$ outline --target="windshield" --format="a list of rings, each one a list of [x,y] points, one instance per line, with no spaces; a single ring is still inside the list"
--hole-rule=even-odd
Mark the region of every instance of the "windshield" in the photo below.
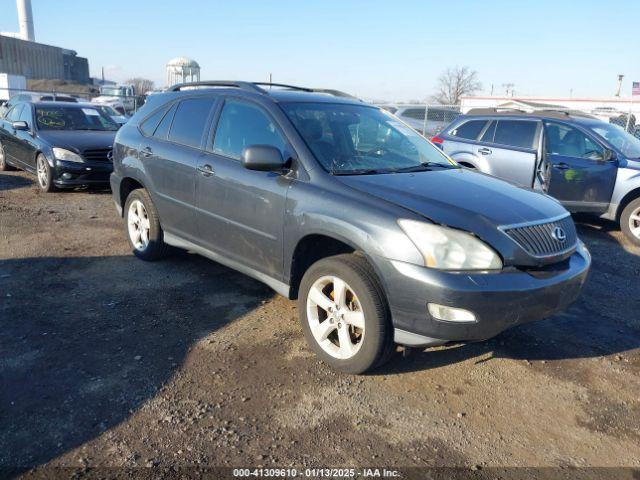
[[[282,105],[285,112],[300,133],[312,152],[326,170],[337,175],[393,173],[430,170],[434,168],[457,168],[456,164],[423,137],[392,115],[380,109],[363,105],[311,103],[286,103]]]
[[[44,130],[85,130],[108,131],[114,131],[118,130],[118,125],[109,117],[105,115],[93,107],[69,108],[71,107],[36,107],[36,120],[38,128]]]
[[[628,133],[619,125],[602,123],[594,127],[590,127],[592,131],[608,141],[613,146],[621,152],[625,157],[633,159],[640,158],[640,139]]]
[[[100,88],[100,90],[101,94],[106,95],[112,95],[117,96],[121,95],[121,92],[119,87],[104,87],[104,86]]]

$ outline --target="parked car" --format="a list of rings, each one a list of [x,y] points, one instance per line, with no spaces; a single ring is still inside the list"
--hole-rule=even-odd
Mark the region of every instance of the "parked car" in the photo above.
[[[573,212],[589,212],[619,223],[622,230],[633,243],[640,246],[640,139],[628,133],[621,127],[589,117],[559,112],[520,113],[480,111],[476,114],[462,116],[432,140],[461,165],[529,187],[542,190],[561,201],[566,208]]]
[[[113,169],[111,158],[113,144],[118,125],[109,117],[100,112],[97,108],[80,104],[51,102],[22,102],[14,105],[0,121],[0,171],[4,171],[13,167],[17,167],[37,175],[38,187],[48,193],[59,187],[72,187],[92,185],[109,185],[109,176]]]
[[[394,107],[392,113],[419,132],[427,136],[431,136],[435,135],[460,115],[459,109],[448,107],[417,105],[412,105],[408,106],[400,106]],[[391,111],[389,106],[381,108]],[[425,125],[425,113],[427,121]]]
[[[128,121],[129,117],[125,115],[122,115],[118,112],[112,107],[108,105],[92,104],[90,105],[94,107],[104,114],[108,116],[113,120],[120,126],[124,125]]]
[[[7,103],[0,108],[0,118],[3,117],[10,108],[20,102],[65,102],[76,103],[79,101],[76,97],[66,94],[61,95],[53,93],[22,92],[21,92],[11,97],[7,102]]]
[[[398,344],[420,347],[487,339],[514,325],[547,317],[566,307],[578,297],[590,266],[590,254],[577,236],[571,216],[555,199],[458,166],[425,138],[387,112],[359,101],[298,87],[264,89],[261,84],[242,82],[198,82],[186,91],[179,85],[148,98],[148,103],[119,130],[114,147],[114,171],[111,178],[113,196],[134,253],[143,260],[159,260],[171,245],[198,253],[258,279],[290,299],[298,298],[301,326],[308,343],[322,360],[340,370],[359,374],[382,363]]]

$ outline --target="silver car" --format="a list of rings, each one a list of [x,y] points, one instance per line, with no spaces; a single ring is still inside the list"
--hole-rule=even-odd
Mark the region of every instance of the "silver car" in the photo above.
[[[616,124],[604,122],[592,117],[561,112],[516,113],[515,112],[484,111],[462,116],[431,140],[460,165],[498,177],[526,187],[542,190],[559,200],[571,212],[590,212],[619,223],[622,230],[633,243],[640,246],[640,140]]]

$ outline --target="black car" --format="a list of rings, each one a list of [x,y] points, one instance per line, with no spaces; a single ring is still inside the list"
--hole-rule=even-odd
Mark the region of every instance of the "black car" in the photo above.
[[[112,160],[112,147],[119,125],[97,108],[85,105],[63,104],[59,102],[22,102],[14,105],[0,121],[0,171],[17,167],[36,174],[39,187],[47,193],[59,187],[73,187],[93,185],[109,185],[109,176],[113,169]]]

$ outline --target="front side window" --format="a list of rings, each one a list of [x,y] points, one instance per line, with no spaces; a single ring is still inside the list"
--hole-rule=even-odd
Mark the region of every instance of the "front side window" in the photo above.
[[[510,120],[498,120],[494,137],[494,143],[496,144],[521,148],[533,148],[533,144],[538,126],[537,122],[532,121]]]
[[[244,148],[254,145],[267,145],[276,147],[284,154],[286,142],[273,122],[262,109],[253,104],[233,99],[225,102],[218,124],[214,140],[213,149],[214,153],[240,160]]]
[[[19,121],[25,121],[30,128],[34,125],[32,125],[32,121],[31,108],[29,104],[25,104],[19,117]]]
[[[603,138],[620,151],[625,157],[633,159],[640,159],[640,138],[629,133],[622,127],[613,124],[602,123],[590,128],[593,131],[598,135]],[[640,132],[637,126],[635,131]]]
[[[182,101],[178,105],[168,138],[170,141],[196,148],[200,147],[203,134],[206,128],[210,112],[215,102],[215,98],[207,97],[186,99]]]
[[[450,133],[453,136],[460,138],[471,140],[476,140],[483,129],[487,122],[486,120],[471,120],[461,124],[453,129]]]
[[[580,130],[570,126],[551,122],[545,123],[545,150],[547,154],[595,160],[602,160],[604,157],[604,149],[587,135]]]
[[[36,107],[35,117],[38,128],[44,130],[83,130],[106,131],[117,131],[118,127],[117,123],[94,107],[73,107],[61,106],[50,107]]]
[[[336,175],[344,175],[393,173],[430,170],[434,168],[456,168],[456,164],[445,156],[442,151],[428,142],[425,138],[384,110],[363,105],[316,103],[284,103],[282,107],[317,159],[326,170]]]
[[[18,120],[22,111],[23,105],[19,104],[14,107],[8,112],[6,117],[9,121],[13,122]]]

